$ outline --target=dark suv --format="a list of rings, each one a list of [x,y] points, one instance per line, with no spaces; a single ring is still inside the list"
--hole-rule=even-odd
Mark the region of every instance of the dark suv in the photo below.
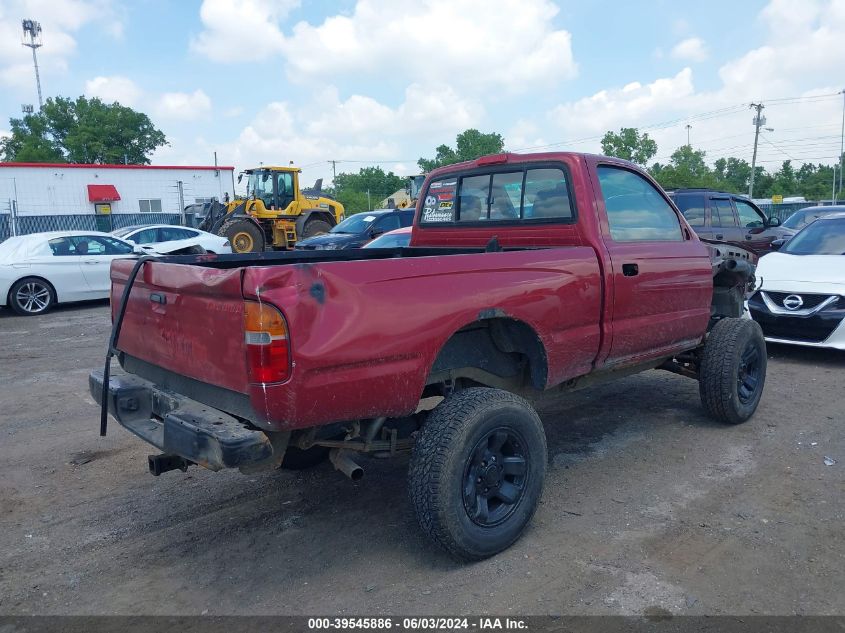
[[[415,208],[407,209],[381,209],[355,214],[347,218],[327,233],[304,239],[295,245],[295,249],[304,250],[332,250],[360,248],[375,238],[389,231],[409,226],[413,223]]]
[[[746,197],[735,194],[705,189],[680,189],[667,192],[692,227],[701,238],[729,243],[762,255],[773,250],[771,243],[777,239],[788,238],[795,234],[794,230],[782,227],[778,217],[766,217],[763,211]]]

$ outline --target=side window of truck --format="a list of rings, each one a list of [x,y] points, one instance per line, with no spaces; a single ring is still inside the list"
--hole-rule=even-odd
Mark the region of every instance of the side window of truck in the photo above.
[[[528,169],[526,173],[523,218],[564,218],[571,219],[573,216],[565,173],[561,170],[553,168],[544,168],[540,169]]]
[[[674,210],[650,182],[635,172],[621,168],[606,166],[600,166],[597,171],[607,214],[611,237],[615,241],[680,241],[684,239],[678,218]]]

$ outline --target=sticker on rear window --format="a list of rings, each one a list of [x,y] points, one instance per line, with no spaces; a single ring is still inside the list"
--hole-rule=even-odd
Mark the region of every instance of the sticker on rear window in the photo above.
[[[366,216],[363,220],[365,222],[370,222],[376,219],[376,216],[368,215],[370,216]]]
[[[457,185],[457,180],[456,180],[438,181],[431,183],[427,194],[424,200],[421,221],[434,223],[439,222],[453,222],[453,202]]]

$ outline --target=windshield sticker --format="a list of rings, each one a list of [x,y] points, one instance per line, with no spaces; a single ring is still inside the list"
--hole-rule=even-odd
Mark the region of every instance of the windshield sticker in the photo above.
[[[376,216],[370,215],[368,216],[367,216],[362,220],[365,222],[370,222],[376,219]]]
[[[441,201],[439,204],[439,208],[442,209],[451,209],[453,205],[454,204],[450,201]]]

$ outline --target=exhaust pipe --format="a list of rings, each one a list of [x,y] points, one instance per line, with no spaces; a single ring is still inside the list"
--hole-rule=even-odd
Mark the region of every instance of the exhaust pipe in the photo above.
[[[329,458],[334,467],[348,477],[353,481],[359,481],[364,475],[364,469],[352,459],[350,455],[350,451],[334,448],[329,452]]]
[[[173,470],[180,470],[185,473],[189,467],[195,463],[178,455],[168,454],[162,454],[158,455],[148,455],[148,464],[150,473],[155,476],[159,476],[164,473]]]

